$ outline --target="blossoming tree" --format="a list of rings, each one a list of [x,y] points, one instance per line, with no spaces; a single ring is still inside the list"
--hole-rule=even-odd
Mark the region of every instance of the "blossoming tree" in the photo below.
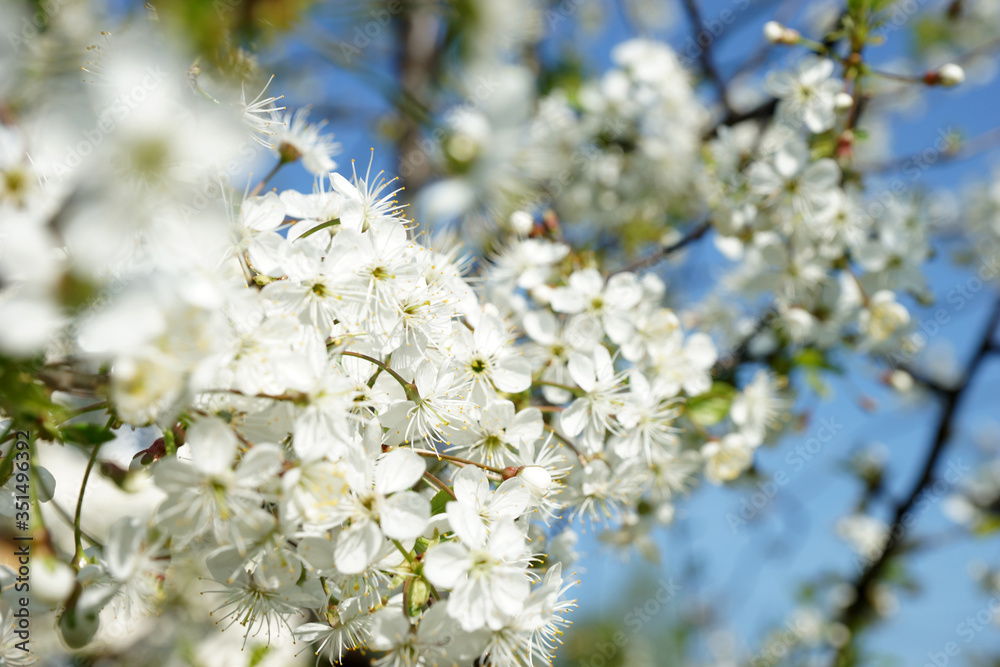
[[[874,68],[867,51],[888,35],[896,2],[851,0],[797,29],[767,22],[760,58],[746,62],[747,73],[782,48],[788,59],[739,98],[704,43],[692,59],[647,36],[627,39],[610,50],[610,67],[595,73],[544,59],[534,49],[564,21],[586,23],[584,2],[389,3],[358,19],[344,8],[289,2],[150,3],[142,12],[102,14],[85,2],[60,3],[14,3],[0,18],[12,48],[0,58],[0,381],[4,531],[32,541],[30,652],[17,623],[18,569],[4,570],[2,662],[17,665],[74,651],[109,664],[296,664],[311,653],[336,663],[365,647],[384,665],[548,665],[569,623],[577,531],[592,525],[607,542],[653,556],[653,539],[700,480],[725,486],[752,472],[757,448],[776,445],[841,353],[866,356],[900,394],[923,387],[941,403],[939,424],[917,480],[896,503],[888,525],[859,509],[840,528],[868,558],[841,603],[822,608],[813,638],[802,637],[787,653],[847,666],[861,662],[859,637],[878,617],[887,574],[908,552],[905,520],[933,476],[970,377],[994,347],[1000,305],[993,305],[966,372],[950,380],[915,364],[922,341],[911,306],[934,298],[925,273],[940,236],[961,235],[983,257],[998,245],[996,189],[978,189],[961,224],[944,225],[916,190],[873,192],[862,119],[892,98],[963,84],[963,67],[940,62],[920,73]],[[400,180],[372,168],[375,155],[345,156],[314,108],[288,109],[278,90],[302,79],[287,59],[268,77],[251,48],[304,20],[332,18],[350,23],[343,40],[318,39],[306,45],[314,58],[364,72],[381,31],[395,50],[399,80],[392,90]],[[985,1],[951,3],[937,39],[969,44],[954,60],[966,64],[988,52],[1000,15]],[[679,294],[656,270],[697,243],[714,244],[726,274],[693,295]],[[984,482],[953,502],[955,515],[974,527],[994,520],[997,485]],[[299,163],[315,180],[299,190],[273,188],[275,173]],[[988,136],[964,145],[954,136],[940,151],[949,161],[989,146]],[[633,19],[655,21],[655,8],[626,2]],[[697,27],[705,21],[693,0],[678,3]],[[267,177],[246,178],[263,163]]]

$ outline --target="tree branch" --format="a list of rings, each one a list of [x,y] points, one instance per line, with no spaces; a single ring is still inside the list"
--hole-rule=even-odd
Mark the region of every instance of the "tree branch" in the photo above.
[[[715,137],[722,126],[732,126],[747,120],[758,119],[765,119],[774,115],[777,109],[778,101],[775,97],[753,108],[746,111],[731,111],[704,133],[702,138],[706,140]]]
[[[866,165],[858,165],[857,170],[872,174],[879,174],[892,172],[913,167],[924,169],[970,158],[1000,146],[1000,127],[996,127],[964,142],[965,147],[955,150],[941,150],[934,147],[930,147],[922,153],[898,157],[879,164]],[[936,157],[932,162],[923,156],[928,150],[933,151]]]
[[[731,114],[732,110],[728,96],[728,90],[725,82],[715,66],[711,50],[712,42],[708,42],[699,52],[699,60],[706,77],[715,87],[718,93],[720,101],[727,115]],[[703,22],[696,0],[683,0],[695,37],[702,30]]]
[[[697,225],[687,234],[678,241],[670,245],[664,246],[647,257],[641,258],[625,266],[610,272],[609,277],[620,273],[637,271],[650,266],[664,259],[672,254],[704,236],[708,232],[711,227],[711,220],[705,220]]]
[[[719,357],[712,369],[712,376],[716,377],[731,370],[745,359],[750,344],[754,338],[763,333],[779,313],[777,305],[771,304],[757,318],[753,327],[736,346],[731,348],[730,352]]]
[[[878,557],[865,568],[853,583],[858,597],[841,613],[839,621],[850,629],[852,638],[856,636],[855,630],[863,621],[871,606],[867,593],[868,588],[875,583],[891,558],[897,552],[903,541],[907,528],[905,519],[924,489],[932,479],[935,467],[950,438],[952,425],[959,403],[981,363],[993,345],[993,338],[1000,322],[1000,297],[994,303],[979,345],[971,360],[963,384],[953,389],[946,389],[938,393],[942,398],[942,409],[933,441],[922,465],[920,474],[904,498],[896,504],[889,532],[891,537]],[[845,660],[853,643],[853,639],[839,648],[831,664],[837,666],[846,664]]]

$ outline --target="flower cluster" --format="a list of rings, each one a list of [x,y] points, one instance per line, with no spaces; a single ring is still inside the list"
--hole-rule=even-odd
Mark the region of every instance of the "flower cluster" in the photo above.
[[[149,434],[125,474],[145,479],[159,506],[147,519],[124,515],[98,539],[76,530],[77,551],[57,570],[63,582],[53,594],[63,638],[73,646],[89,643],[109,614],[126,627],[160,609],[174,573],[186,567],[214,584],[218,616],[243,626],[246,636],[292,634],[338,660],[350,648],[380,650],[382,664],[533,664],[550,661],[574,601],[566,599],[577,519],[611,525],[623,546],[653,547],[644,534],[673,517],[675,497],[695,483],[706,463],[699,447],[725,415],[694,416],[700,433],[682,440],[684,404],[714,391],[715,343],[704,333],[688,332],[665,302],[666,286],[654,274],[606,273],[558,239],[509,235],[476,270],[458,248],[428,246],[395,198],[399,191],[380,172],[329,173],[338,146],[300,111],[281,115],[277,97],[210,87],[132,40],[108,38],[86,70],[101,78],[94,119],[100,125],[108,104],[130,101],[75,169],[37,151],[33,125],[2,127],[5,252],[0,265],[5,284],[0,310],[31,325],[11,331],[1,344],[11,359],[31,360],[55,378],[53,399],[74,406],[77,393],[105,399],[87,413],[95,456],[102,442],[138,428]],[[239,197],[220,184],[242,152],[263,150],[320,174],[312,192],[254,190]],[[774,419],[776,384],[761,375],[740,396],[731,425],[747,459]],[[717,481],[731,479],[746,467],[723,463],[709,449],[708,476]],[[48,437],[80,441],[76,430],[56,426]]]

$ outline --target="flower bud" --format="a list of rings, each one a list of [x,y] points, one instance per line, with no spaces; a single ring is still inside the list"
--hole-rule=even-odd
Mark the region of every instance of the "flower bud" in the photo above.
[[[538,495],[543,496],[548,490],[552,482],[552,478],[549,472],[540,466],[526,466],[521,469],[518,476],[522,478],[531,491]]]
[[[71,648],[81,648],[87,645],[95,636],[100,625],[99,615],[95,613],[79,613],[73,609],[68,609],[63,612],[58,621],[60,632],[65,643]]]
[[[512,232],[518,235],[523,236],[530,234],[534,227],[534,221],[531,215],[524,211],[519,210],[512,213],[509,218],[509,226]]]
[[[946,86],[954,86],[964,82],[965,76],[963,68],[957,64],[949,63],[942,66],[938,71],[941,85]]]
[[[784,33],[784,26],[775,21],[769,21],[764,25],[763,30],[764,36],[769,42],[776,43],[780,41]]]
[[[837,110],[843,111],[851,108],[854,103],[853,96],[845,92],[840,92],[835,96],[834,105]]]
[[[897,369],[890,374],[889,379],[889,384],[898,391],[903,392],[907,392],[913,389],[914,383],[914,379],[908,372]]]
[[[410,600],[411,608],[407,610],[411,616],[419,615],[421,608],[426,604],[430,597],[431,592],[429,586],[423,578],[417,577],[412,580],[410,591]]]
[[[799,32],[793,29],[787,27],[775,21],[770,21],[765,24],[763,30],[764,36],[769,42],[777,44],[786,44],[793,45],[799,42],[801,36]]]
[[[100,626],[100,611],[114,595],[115,588],[108,585],[101,585],[83,588],[78,585],[66,603],[65,609],[59,618],[58,623],[61,635],[66,644],[72,648],[81,648],[92,641]]]
[[[965,75],[963,68],[956,64],[948,63],[936,70],[927,72],[924,76],[924,82],[928,85],[938,85],[948,87],[956,86],[964,81]]]

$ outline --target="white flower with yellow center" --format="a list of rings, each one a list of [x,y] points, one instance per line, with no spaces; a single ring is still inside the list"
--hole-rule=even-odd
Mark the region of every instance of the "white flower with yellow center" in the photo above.
[[[440,543],[427,551],[424,561],[424,574],[433,585],[441,589],[451,590],[447,612],[468,632],[484,627],[496,630],[522,611],[531,591],[527,566],[530,561],[522,531],[509,519],[503,519],[494,525],[489,533],[479,514],[470,506],[452,501],[447,508],[448,519],[457,540]]]

